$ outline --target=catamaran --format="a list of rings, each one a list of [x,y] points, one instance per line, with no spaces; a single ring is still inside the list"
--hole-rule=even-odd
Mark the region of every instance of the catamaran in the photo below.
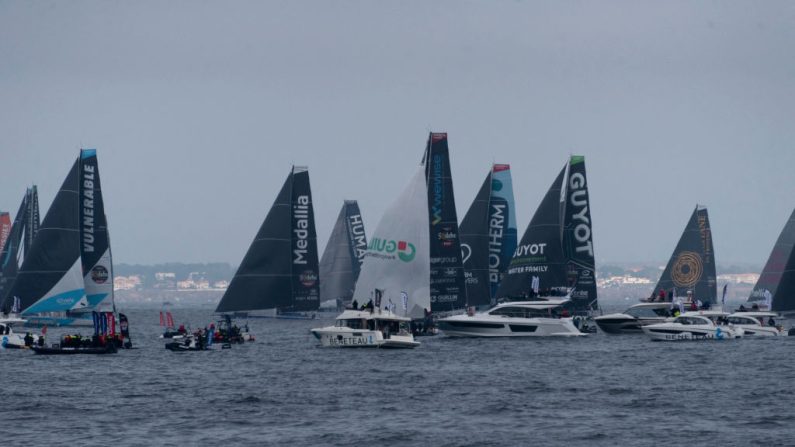
[[[687,223],[679,241],[649,299],[634,305],[623,312],[599,316],[594,319],[597,325],[603,332],[612,334],[639,333],[643,326],[662,322],[667,318],[673,317],[673,313],[676,307],[674,302],[679,300],[688,301],[682,308],[690,308],[692,300],[701,300],[705,306],[710,306],[715,302],[717,294],[716,272],[710,224],[706,207],[697,205]],[[658,296],[655,291],[663,291]]]
[[[256,317],[264,318],[305,319],[314,318],[319,305],[319,282],[318,255],[313,206],[308,169],[295,165],[291,170],[266,217],[217,307],[215,312],[243,318]]]
[[[591,223],[584,156],[572,156],[562,169],[546,194],[515,251],[509,266],[496,292],[497,299],[507,302],[482,313],[469,312],[465,315],[452,316],[439,321],[440,329],[450,336],[544,336],[577,335],[588,330],[585,316],[597,308]]]
[[[472,204],[461,222],[460,232],[463,266],[465,270],[467,305],[476,307],[496,304],[496,293],[503,275],[515,251],[517,244],[517,231],[510,165],[506,164],[494,164],[485,179]]]
[[[21,315],[29,325],[80,325],[93,326],[92,312],[99,309],[101,304],[109,297],[113,308],[113,278],[111,252],[100,182],[96,149],[82,149],[55,198],[37,232],[25,254],[25,258],[3,304],[3,313],[9,313],[15,297],[19,299]],[[28,219],[38,220],[37,204],[35,209],[28,214]]]
[[[355,200],[345,200],[332,231],[320,261],[319,267],[320,275],[320,293],[321,307],[333,307],[338,310],[351,303],[355,286],[367,248],[367,240],[364,225],[358,204]]]
[[[363,304],[365,309],[348,309],[338,316],[335,325],[310,330],[323,346],[336,347],[399,347],[412,348],[418,345],[406,323],[424,317],[430,307],[430,249],[428,225],[427,188],[423,166],[420,166],[411,178],[407,187],[385,212],[371,237],[354,292],[353,302]]]

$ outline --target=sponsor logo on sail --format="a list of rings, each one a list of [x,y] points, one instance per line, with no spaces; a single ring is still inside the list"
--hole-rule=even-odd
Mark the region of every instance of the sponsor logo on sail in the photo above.
[[[453,246],[454,242],[457,238],[457,234],[454,232],[452,227],[443,227],[441,231],[438,234],[438,238],[441,242],[443,247],[449,247]]]
[[[574,172],[569,178],[569,202],[572,207],[572,213],[571,218],[574,225],[573,231],[573,235],[575,243],[575,252],[580,253],[587,253],[588,256],[594,257],[591,234],[591,223],[588,215],[588,194],[586,189],[586,183],[585,174],[578,172]]]
[[[82,171],[83,175],[82,184],[83,197],[82,198],[82,236],[83,252],[88,253],[93,253],[95,240],[94,231],[94,195],[95,165],[84,163]]]
[[[402,262],[410,262],[415,258],[416,252],[416,248],[412,243],[405,241],[386,240],[386,239],[373,238],[370,242],[368,249],[374,254],[383,256],[385,254],[393,259],[395,254]]]
[[[431,221],[432,225],[436,225],[442,221],[442,209],[444,196],[443,179],[443,157],[439,154],[434,154],[432,162],[432,184],[428,185],[431,188],[432,194],[431,215],[432,217]]]
[[[545,243],[532,243],[518,246],[514,254],[515,258],[533,255],[544,255],[545,248],[547,244]]]
[[[316,284],[318,279],[318,275],[314,271],[310,270],[307,270],[302,272],[299,276],[299,281],[303,286],[308,288],[312,287]]]
[[[678,254],[672,267],[671,276],[674,283],[677,287],[691,287],[696,284],[701,277],[703,272],[703,263],[701,257],[698,253],[690,251],[683,251]]]
[[[353,247],[354,253],[360,264],[362,262],[367,250],[366,237],[362,218],[360,214],[355,214],[353,215],[349,215],[347,219],[347,227],[349,235],[349,239]]]
[[[308,195],[301,195],[297,197],[293,207],[293,217],[295,221],[293,228],[294,237],[293,239],[295,246],[293,250],[294,256],[293,263],[303,265],[307,264],[307,260],[309,245],[309,217],[310,201]]]
[[[505,219],[505,210],[507,206],[505,203],[492,203],[490,208],[489,229],[489,282],[494,283],[499,282],[499,278]],[[501,189],[501,184],[497,179],[491,183],[499,183]]]
[[[93,282],[98,284],[102,284],[106,283],[109,277],[109,272],[104,266],[100,265],[95,265],[91,271],[91,278]]]

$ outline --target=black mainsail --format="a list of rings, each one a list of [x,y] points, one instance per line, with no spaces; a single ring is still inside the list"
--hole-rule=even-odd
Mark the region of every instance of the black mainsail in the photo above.
[[[423,158],[428,191],[430,250],[430,266],[431,270],[430,283],[431,310],[435,312],[464,308],[467,304],[465,280],[451,173],[447,133],[430,133]]]
[[[717,294],[716,269],[710,224],[706,207],[697,205],[691,216],[679,241],[660,279],[655,287],[654,291],[663,290],[669,295],[684,297],[689,290],[693,293],[693,298],[699,300],[703,303],[715,303]]]
[[[462,257],[466,280],[467,301],[470,306],[494,304],[494,297],[506,268],[517,246],[517,236],[510,166],[506,164],[494,164],[488,174],[459,227],[462,251]]]
[[[28,203],[27,216],[25,222],[24,252],[27,252],[30,248],[38,232],[40,225],[40,218],[38,196],[36,184],[27,190]]]
[[[565,182],[565,203],[563,207],[563,243],[564,255],[567,260],[567,284],[574,287],[571,296],[573,309],[577,311],[589,311],[597,309],[597,296],[595,272],[595,264],[589,196],[584,156],[570,156],[569,169]]]
[[[23,198],[8,235],[0,253],[0,305],[5,302],[7,294],[17,275],[19,267],[19,253],[23,238],[25,223],[27,219],[29,194],[27,192]]]
[[[80,159],[80,174],[79,191],[80,201],[79,214],[82,268],[87,304],[86,309],[94,309],[104,300],[113,295],[113,285],[112,264],[110,244],[100,179],[97,155],[95,149],[82,149]]]
[[[299,311],[316,310],[319,306],[318,255],[313,208],[308,172],[306,167],[293,167],[271,208],[216,309],[216,312],[239,312],[272,309]]]
[[[772,310],[780,312],[787,312],[795,310],[795,211],[793,211],[781,232],[761,273],[759,278],[750,295],[748,301],[753,304],[767,304],[768,300],[772,301]]]
[[[571,310],[586,312],[597,308],[592,231],[584,156],[571,156],[550,187],[529,224],[515,252],[495,297],[507,299],[524,299],[536,291],[543,296],[550,289],[560,287],[574,288],[571,294]]]
[[[84,290],[80,259],[79,199],[79,158],[74,163],[43,220],[37,234],[25,256],[16,278],[3,305],[3,311],[8,313],[14,297],[19,298],[23,315],[47,312],[61,312],[73,309],[84,298]]]
[[[321,259],[319,267],[320,275],[320,299],[324,301],[340,299],[343,303],[351,302],[355,288],[355,284],[360,272],[362,262],[367,251],[367,241],[363,222],[358,204],[355,200],[346,200],[341,209]]]

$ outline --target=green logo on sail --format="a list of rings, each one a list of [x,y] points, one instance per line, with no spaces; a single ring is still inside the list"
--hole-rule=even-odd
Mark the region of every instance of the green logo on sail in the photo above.
[[[392,255],[397,252],[397,257],[404,262],[410,262],[415,258],[416,250],[415,246],[412,243],[404,241],[386,240],[385,239],[373,238],[370,242],[368,248],[372,253]]]

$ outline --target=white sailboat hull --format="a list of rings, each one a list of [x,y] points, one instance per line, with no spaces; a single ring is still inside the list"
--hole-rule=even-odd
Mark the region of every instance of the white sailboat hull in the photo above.
[[[330,326],[329,327],[317,328],[311,330],[312,334],[320,341],[321,345],[325,347],[348,348],[413,348],[419,346],[419,342],[414,341],[413,336],[409,335],[390,335],[387,339],[382,332],[377,330],[366,330],[354,329],[346,327]]]

